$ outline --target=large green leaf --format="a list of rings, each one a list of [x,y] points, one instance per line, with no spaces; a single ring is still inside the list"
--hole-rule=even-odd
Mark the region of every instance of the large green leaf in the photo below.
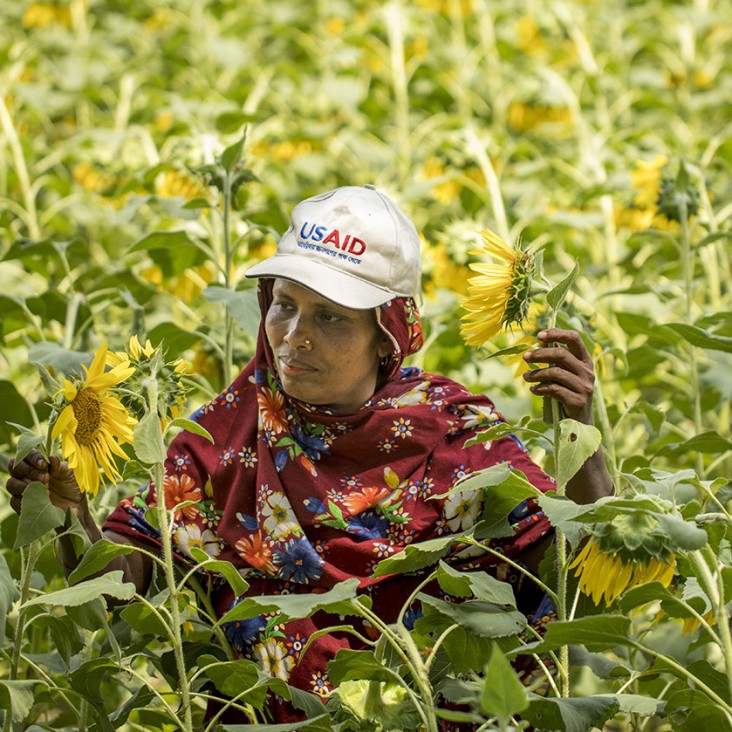
[[[438,568],[437,579],[443,590],[450,595],[462,597],[472,596],[478,599],[507,607],[515,607],[515,601],[513,589],[507,582],[503,582],[484,572],[476,571],[462,572],[453,568],[441,561]]]
[[[171,632],[166,624],[165,620],[166,616],[161,614],[145,603],[140,602],[136,602],[126,606],[121,610],[120,615],[129,626],[142,635],[151,635],[166,641],[171,638]]]
[[[15,581],[11,573],[4,555],[0,554],[0,642],[4,641],[7,615],[16,599],[19,597],[19,591]]]
[[[629,617],[605,614],[578,618],[570,622],[557,621],[548,624],[545,637],[542,641],[516,649],[515,654],[532,653],[542,653],[569,645],[582,644],[590,651],[606,651],[620,645],[631,645],[630,632],[631,622]]]
[[[34,694],[34,688],[40,683],[35,680],[4,680],[0,679],[0,708],[4,710],[9,711],[14,722],[20,723],[28,714],[33,704]]]
[[[559,309],[566,298],[569,291],[575,281],[579,271],[579,265],[576,261],[572,270],[555,286],[547,293],[546,298],[547,302],[555,311]]]
[[[123,582],[123,571],[118,571],[110,572],[106,575],[82,582],[72,587],[44,594],[27,601],[23,607],[42,605],[58,606],[79,605],[86,603],[94,599],[105,595],[122,600],[130,600],[136,592],[134,584]]]
[[[243,331],[254,339],[257,335],[261,316],[255,289],[240,291],[230,289],[216,285],[210,285],[201,293],[210,303],[222,303],[226,305],[232,318]]]
[[[341,649],[337,653],[334,660],[328,662],[328,673],[331,680],[336,685],[348,680],[370,680],[386,682],[393,682],[398,679],[396,672],[382,664],[375,656],[372,651],[364,650]]]
[[[69,575],[68,582],[73,585],[86,578],[103,570],[109,563],[113,559],[119,556],[132,553],[135,549],[132,545],[120,544],[104,539],[102,539],[93,543],[85,553],[76,569]]]
[[[693,325],[682,323],[669,323],[664,326],[679,334],[684,340],[697,347],[705,349],[723,351],[728,353],[732,353],[732,338],[718,335],[711,333]]]
[[[246,582],[233,564],[225,560],[212,559],[207,553],[196,547],[191,547],[191,553],[194,559],[200,564],[204,565],[202,568],[209,572],[216,572],[222,575],[227,581],[237,597],[243,595],[249,587],[249,583]]]
[[[391,574],[401,574],[418,571],[435,565],[449,550],[451,546],[459,541],[459,537],[453,536],[446,536],[406,546],[404,550],[390,557],[379,562],[371,576],[378,577]]]
[[[250,597],[246,598],[225,614],[218,622],[218,624],[255,617],[264,613],[276,612],[282,615],[284,620],[300,619],[308,617],[320,610],[337,614],[356,614],[353,601],[356,597],[359,581],[353,577],[336,585],[333,589],[321,594],[312,593]]]
[[[27,546],[42,537],[49,532],[63,525],[65,517],[64,511],[52,503],[49,497],[48,488],[42,483],[38,481],[32,481],[26,488],[23,494],[23,499],[14,548],[17,549]]]
[[[588,425],[569,419],[564,419],[559,422],[559,435],[557,448],[558,452],[557,459],[557,472],[556,479],[559,487],[563,488],[597,450],[601,441],[601,433],[593,426]]]
[[[136,457],[143,463],[150,465],[164,463],[166,454],[160,420],[156,412],[150,411],[134,426],[134,449]]]
[[[482,637],[495,638],[513,635],[524,629],[526,625],[526,617],[510,607],[495,604],[482,600],[470,600],[454,603],[449,602],[420,593],[418,597],[422,604],[424,616],[417,621],[415,626],[419,632],[442,632],[452,625],[456,623],[469,632]]]
[[[114,673],[122,669],[114,662],[106,657],[97,657],[85,662],[75,669],[69,677],[71,687],[86,699],[95,704],[101,704],[104,700],[102,688],[110,673]]]
[[[480,699],[481,709],[486,716],[495,716],[504,727],[513,716],[523,711],[528,706],[529,702],[526,689],[505,657],[498,647],[494,646],[493,651],[486,666]]]
[[[3,406],[5,416],[0,422],[0,444],[10,444],[17,431],[8,424],[8,415],[12,415],[13,422],[27,426],[31,426],[33,422],[32,412],[27,400],[18,391],[15,384],[10,381],[4,380],[0,380],[0,402]]]
[[[547,698],[531,695],[529,708],[522,712],[522,717],[532,723],[537,729],[548,730],[562,730],[566,732],[586,732],[594,728],[602,728],[604,722],[618,710],[618,703],[613,697],[591,696],[579,698]]]

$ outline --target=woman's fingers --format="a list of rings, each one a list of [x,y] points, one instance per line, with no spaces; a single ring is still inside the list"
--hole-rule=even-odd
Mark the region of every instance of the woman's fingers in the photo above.
[[[524,380],[532,384],[529,391],[540,396],[547,396],[558,400],[563,406],[568,417],[590,424],[592,423],[592,399],[595,379],[593,362],[578,332],[553,328],[542,332],[538,337],[543,343],[562,344],[566,347],[554,345],[542,346],[523,355],[528,363],[547,363],[547,367],[530,370],[524,374]]]

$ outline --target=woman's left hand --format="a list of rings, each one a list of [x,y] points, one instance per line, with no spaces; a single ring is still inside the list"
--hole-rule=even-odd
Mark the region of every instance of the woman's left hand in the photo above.
[[[533,384],[529,389],[533,394],[554,398],[561,404],[567,417],[588,425],[594,424],[592,403],[595,375],[593,362],[579,334],[575,331],[552,328],[539,333],[537,337],[542,343],[549,344],[524,353],[524,359],[529,363],[547,363],[547,367],[530,370],[523,375],[524,380]]]

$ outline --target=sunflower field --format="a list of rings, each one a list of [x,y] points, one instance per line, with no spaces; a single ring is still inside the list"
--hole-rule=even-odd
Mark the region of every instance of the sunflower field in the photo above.
[[[728,0],[315,0],[311,3],[288,0],[0,0],[0,404],[0,478],[8,480],[8,464],[36,448],[59,453],[59,435],[72,417],[86,430],[81,397],[135,378],[136,425],[123,398],[103,402],[109,420],[104,472],[80,470],[98,523],[149,476],[161,480],[163,447],[178,428],[197,430],[185,417],[225,388],[253,354],[260,312],[247,268],[272,253],[298,200],[338,186],[374,183],[409,213],[422,237],[425,346],[411,364],[449,376],[492,399],[537,461],[557,478],[558,492],[536,498],[558,532],[536,578],[557,610],[544,635],[528,636],[509,584],[481,582],[438,561],[458,539],[477,548],[510,530],[506,516],[535,491],[513,471],[492,468],[460,485],[485,497],[479,522],[463,535],[416,546],[380,562],[377,574],[426,571],[452,593],[473,599],[434,610],[429,627],[378,624],[348,581],[323,594],[248,599],[226,620],[242,622],[260,612],[292,619],[324,611],[368,618],[382,635],[372,649],[338,655],[328,667],[336,690],[326,695],[291,688],[272,665],[236,659],[208,606],[203,575],[215,571],[241,592],[247,584],[233,567],[209,555],[204,541],[189,553],[200,571],[174,573],[167,509],[157,516],[166,545],[156,594],[141,598],[108,564],[128,549],[104,541],[84,548],[85,533],[35,484],[17,516],[4,489],[0,496],[0,722],[3,730],[160,730],[475,730],[732,730],[732,434],[732,2]],[[595,429],[552,417],[521,380],[522,351],[548,323],[579,330],[595,361]],[[535,286],[527,281],[522,323],[467,345],[459,324],[486,230],[533,253]],[[601,441],[617,495],[591,505],[574,504],[561,488]],[[65,521],[65,533],[86,551],[81,565],[66,579],[54,529]],[[292,725],[267,724],[266,696],[287,698],[308,720]],[[204,709],[211,698],[241,711],[248,724],[229,725]],[[513,669],[528,655],[541,671],[528,686]]]

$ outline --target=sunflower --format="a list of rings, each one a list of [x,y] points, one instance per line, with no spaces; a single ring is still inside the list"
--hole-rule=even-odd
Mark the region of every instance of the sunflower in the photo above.
[[[604,599],[605,605],[610,605],[613,601],[629,588],[654,581],[659,581],[664,587],[668,587],[674,575],[676,563],[674,554],[670,554],[666,559],[647,556],[641,559],[632,559],[619,552],[605,552],[601,546],[600,539],[593,537],[586,543],[569,568],[576,569],[575,576],[580,577],[579,586],[582,592],[591,597],[596,606]]]
[[[462,302],[462,306],[467,312],[462,318],[461,332],[467,344],[479,346],[497,334],[502,328],[525,320],[530,300],[530,287],[534,270],[534,256],[521,250],[519,246],[515,250],[493,232],[487,230],[481,233],[483,241],[483,248],[472,253],[477,254],[487,254],[494,259],[494,263],[470,263],[470,268],[480,274],[469,279],[468,297]]]
[[[148,407],[147,402],[144,396],[147,391],[145,385],[148,379],[153,378],[158,381],[158,400],[157,409],[163,428],[172,420],[180,416],[185,409],[187,389],[182,381],[182,376],[190,370],[188,364],[180,358],[167,363],[159,347],[154,347],[148,338],[142,346],[136,334],[129,339],[126,352],[108,352],[107,357],[107,365],[114,367],[125,362],[130,363],[134,366],[135,376],[127,386],[126,393],[122,398],[123,404],[141,419]]]
[[[96,353],[89,368],[84,366],[85,378],[79,381],[65,379],[61,391],[65,403],[52,429],[52,438],[61,437],[62,454],[74,472],[80,491],[94,495],[98,492],[101,470],[113,483],[121,478],[112,456],[127,457],[120,444],[132,443],[134,420],[112,390],[131,376],[135,369],[126,361],[122,361],[106,372],[107,348],[106,342]]]

